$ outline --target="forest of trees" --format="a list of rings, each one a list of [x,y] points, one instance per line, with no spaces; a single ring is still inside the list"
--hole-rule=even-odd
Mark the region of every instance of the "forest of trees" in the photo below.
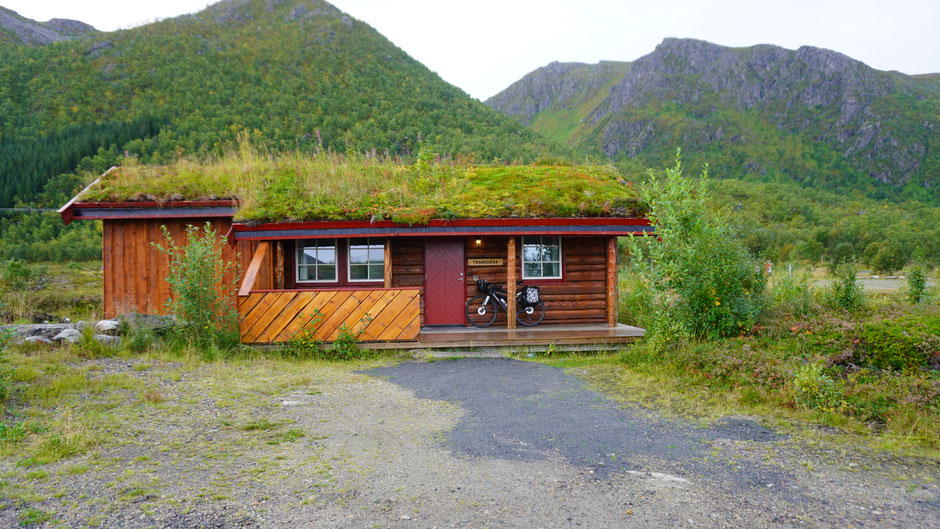
[[[515,121],[492,110],[445,82],[368,26],[327,8],[295,17],[285,4],[267,12],[263,2],[243,4],[233,20],[211,9],[196,15],[171,19],[123,31],[36,47],[0,44],[0,207],[12,205],[16,198],[34,202],[49,178],[75,170],[79,161],[103,148],[131,154],[144,163],[161,163],[178,155],[216,152],[244,130],[259,147],[312,152],[322,150],[408,154],[421,140],[441,153],[472,155],[477,159],[530,161],[544,151],[568,154],[570,149],[544,139]]]

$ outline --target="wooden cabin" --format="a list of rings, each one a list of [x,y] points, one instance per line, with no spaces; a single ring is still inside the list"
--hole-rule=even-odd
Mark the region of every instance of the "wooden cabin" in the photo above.
[[[289,341],[302,329],[313,324],[317,338],[333,341],[343,329],[361,333],[359,340],[386,347],[423,343],[476,345],[621,342],[640,333],[617,323],[617,237],[650,234],[650,220],[637,216],[432,218],[415,223],[384,219],[295,220],[240,220],[239,200],[104,200],[90,192],[98,181],[59,210],[64,220],[93,219],[103,222],[104,311],[107,318],[130,312],[164,314],[170,293],[165,279],[169,260],[151,244],[161,240],[163,226],[179,241],[186,226],[211,223],[217,233],[229,237],[225,257],[239,263],[238,291],[233,298],[239,309],[241,338],[245,344],[275,344]],[[477,294],[477,279],[504,286],[513,293],[517,284],[538,285],[546,314],[539,326],[516,330],[516,319],[501,315],[487,331],[468,326],[466,302]],[[509,295],[510,313],[514,313],[515,298]]]

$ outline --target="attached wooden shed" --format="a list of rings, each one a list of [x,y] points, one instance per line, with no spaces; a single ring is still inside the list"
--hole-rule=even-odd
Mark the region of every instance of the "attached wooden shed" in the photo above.
[[[288,342],[302,329],[313,324],[317,337],[330,342],[344,329],[361,333],[360,340],[377,344],[454,341],[493,345],[507,342],[517,323],[503,312],[486,335],[468,327],[466,304],[477,293],[477,279],[505,286],[511,293],[519,283],[539,286],[546,314],[538,329],[519,330],[527,343],[581,343],[587,341],[625,341],[638,333],[617,324],[617,237],[651,234],[650,221],[640,216],[606,215],[535,217],[432,218],[405,221],[386,218],[361,219],[362,213],[352,212],[339,219],[256,219],[240,217],[243,211],[235,197],[219,200],[130,200],[124,195],[108,201],[108,179],[120,179],[120,171],[112,171],[60,210],[64,220],[94,219],[103,221],[104,310],[109,318],[125,312],[164,314],[170,293],[165,280],[169,260],[152,245],[162,240],[162,226],[181,241],[185,226],[211,224],[219,235],[229,236],[225,258],[239,263],[239,288],[232,301],[238,305],[242,341],[250,345]],[[583,187],[587,197],[596,196],[592,191],[613,184],[608,180]],[[580,208],[599,213],[613,210],[609,203],[593,208]],[[620,180],[612,181],[627,194],[630,188]],[[510,313],[515,315],[514,296],[509,296]],[[581,174],[568,167],[572,179]],[[537,179],[525,185],[540,185]]]

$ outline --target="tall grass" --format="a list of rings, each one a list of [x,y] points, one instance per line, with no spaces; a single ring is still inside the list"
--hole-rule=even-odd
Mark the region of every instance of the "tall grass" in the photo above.
[[[132,163],[111,172],[82,196],[86,200],[127,200],[238,199],[240,206],[237,218],[243,220],[293,220],[388,219],[414,224],[438,218],[605,216],[636,216],[643,212],[631,185],[611,166],[532,165],[527,166],[473,165],[462,159],[452,160],[441,159],[432,153],[422,153],[414,163],[406,163],[400,159],[354,154],[345,155],[329,152],[312,155],[293,153],[274,154],[256,149],[246,139],[220,156],[183,157],[166,166],[144,166]]]

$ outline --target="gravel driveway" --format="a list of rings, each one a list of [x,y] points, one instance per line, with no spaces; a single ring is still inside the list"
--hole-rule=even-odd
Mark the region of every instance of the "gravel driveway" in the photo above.
[[[499,528],[638,527],[874,527],[931,528],[940,526],[937,462],[912,460],[806,444],[774,433],[747,417],[732,417],[707,425],[663,417],[651,410],[621,405],[585,387],[576,376],[542,364],[503,359],[471,359],[405,363],[355,373],[342,366],[255,361],[188,368],[104,358],[89,373],[125,374],[159,386],[163,401],[121,408],[115,394],[92,397],[108,402],[121,427],[118,437],[92,452],[44,466],[41,474],[19,467],[15,458],[0,460],[1,490],[16,491],[20,500],[0,502],[0,527],[16,526],[28,507],[50,513],[49,527],[305,527]]]

